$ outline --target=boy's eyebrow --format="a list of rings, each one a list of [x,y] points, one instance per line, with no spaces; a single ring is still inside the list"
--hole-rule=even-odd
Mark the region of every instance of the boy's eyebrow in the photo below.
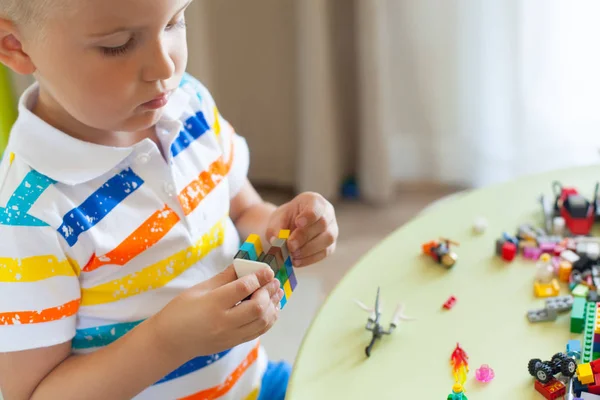
[[[88,36],[92,37],[96,37],[94,38],[110,36],[119,33],[124,32],[128,32],[134,30],[139,30],[139,27],[135,27],[131,26],[129,27],[120,27],[112,30],[108,32],[99,33],[95,33]],[[176,11],[174,15],[178,14],[184,10],[191,4],[193,0],[189,0],[177,11]]]

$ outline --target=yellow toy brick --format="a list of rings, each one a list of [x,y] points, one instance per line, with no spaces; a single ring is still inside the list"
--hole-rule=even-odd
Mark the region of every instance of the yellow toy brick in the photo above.
[[[258,258],[263,253],[263,249],[261,241],[260,236],[256,234],[251,234],[246,240],[246,242],[253,244],[256,252]]]
[[[283,288],[286,296],[286,298],[290,298],[293,292],[291,286],[290,282],[288,279],[285,283]]]
[[[569,282],[569,280],[571,273],[572,269],[572,265],[570,262],[566,261],[562,261],[559,265],[559,270],[558,274],[559,278],[562,282]]]
[[[598,307],[596,311],[596,316],[594,333],[596,334],[600,334],[600,310]]]
[[[285,239],[285,240],[289,239],[290,234],[290,230],[280,230],[278,239]]]
[[[553,279],[550,283],[546,284],[536,281],[534,284],[534,292],[535,296],[540,298],[551,297],[557,297],[560,293],[560,287],[557,279]]]
[[[590,363],[585,363],[587,364],[581,364],[577,366],[577,375],[580,382],[585,385],[593,384],[595,380],[594,379],[594,375]]]

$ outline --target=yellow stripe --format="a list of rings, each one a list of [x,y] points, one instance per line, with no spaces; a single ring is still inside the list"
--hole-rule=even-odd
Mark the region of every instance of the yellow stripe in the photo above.
[[[184,272],[203,258],[214,249],[223,244],[225,231],[225,217],[216,224],[192,246],[148,267],[119,279],[86,289],[82,289],[82,306],[87,306],[110,303],[162,287]]]
[[[256,388],[244,399],[247,400],[257,400],[259,395],[259,390],[260,389]]]
[[[0,282],[34,282],[58,276],[77,276],[74,268],[77,269],[76,263],[71,264],[67,259],[59,261],[57,257],[52,255],[44,255],[18,259],[8,258],[0,258]]]

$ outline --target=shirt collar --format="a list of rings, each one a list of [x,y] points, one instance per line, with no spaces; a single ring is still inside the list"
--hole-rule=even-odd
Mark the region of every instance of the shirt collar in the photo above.
[[[12,152],[35,170],[58,182],[70,185],[81,184],[97,178],[107,173],[118,166],[136,150],[136,146],[124,148],[106,146],[90,143],[74,138],[50,125],[37,116],[31,111],[37,100],[39,92],[39,84],[35,83],[25,91],[19,102],[19,116],[11,132],[9,145]],[[180,122],[174,119],[178,113],[171,105],[157,126],[169,138],[176,136],[181,126]]]

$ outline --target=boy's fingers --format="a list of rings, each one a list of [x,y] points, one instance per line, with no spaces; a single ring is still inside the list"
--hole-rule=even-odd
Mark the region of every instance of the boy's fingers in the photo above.
[[[237,280],[237,276],[233,265],[230,265],[224,270],[210,279],[204,282],[208,290],[214,290]]]
[[[251,297],[251,298],[243,302],[232,309],[229,310],[229,314],[233,320],[237,322],[237,326],[242,326],[256,319],[259,319],[268,308],[270,300],[274,296],[278,295],[279,291],[283,292],[280,288],[280,282],[275,278],[272,282],[255,292]]]
[[[278,292],[268,300],[268,304],[266,307],[265,311],[260,318],[254,320],[239,328],[240,330],[241,336],[245,338],[244,342],[252,340],[266,333],[274,324],[277,320],[279,315],[279,304],[282,294]]]
[[[245,299],[262,287],[273,280],[274,274],[270,268],[265,268],[261,270],[228,283],[226,285],[219,289],[220,295],[226,307],[231,308],[241,301]]]

